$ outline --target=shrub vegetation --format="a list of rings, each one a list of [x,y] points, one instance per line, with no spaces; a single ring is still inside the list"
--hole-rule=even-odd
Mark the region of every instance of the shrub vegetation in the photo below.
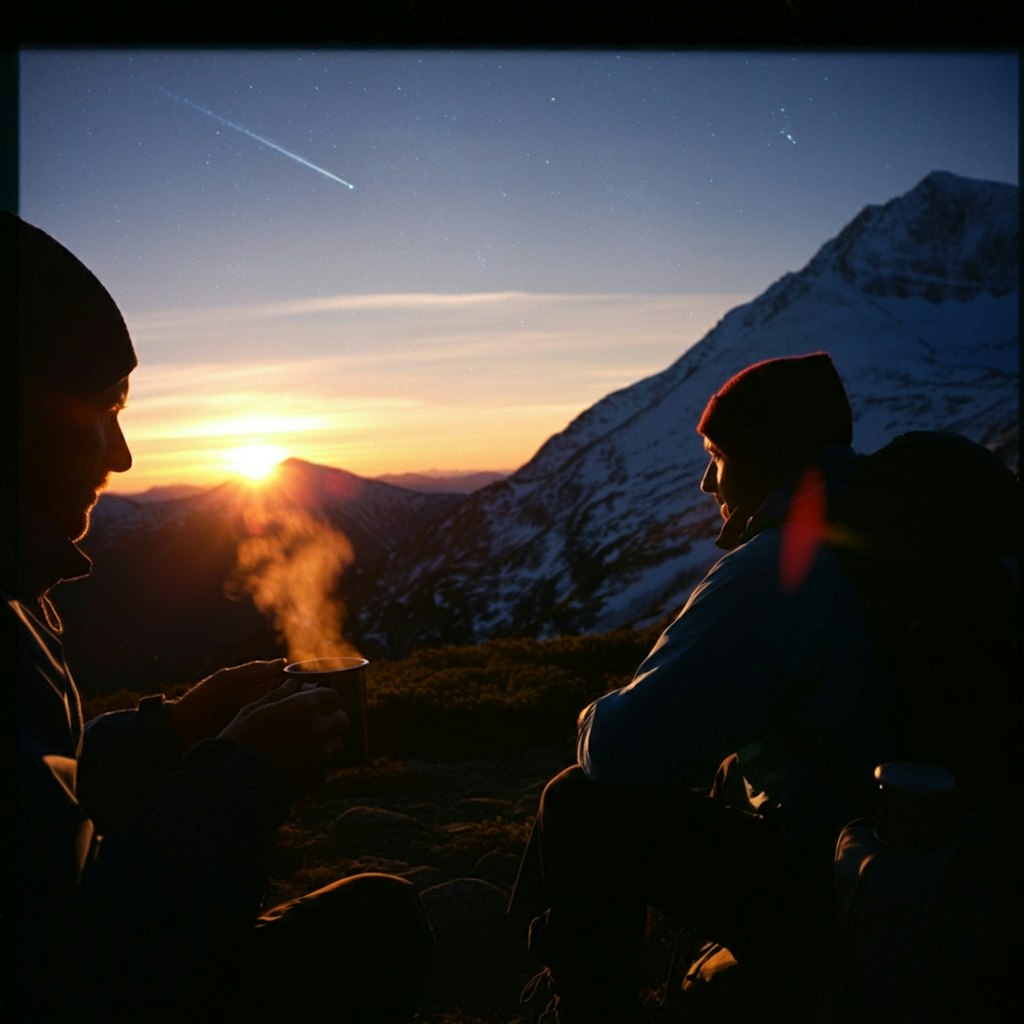
[[[627,683],[659,631],[653,628],[642,631],[623,629],[601,634],[563,637],[539,641],[529,638],[500,638],[477,645],[422,649],[399,661],[375,660],[367,671],[368,719],[371,753],[373,758],[456,760],[510,756],[537,746],[560,743],[574,736],[577,715],[584,706],[603,693]],[[124,688],[117,693],[85,701],[86,720],[102,712],[135,705],[140,695]],[[170,697],[182,693],[183,684],[166,688]]]

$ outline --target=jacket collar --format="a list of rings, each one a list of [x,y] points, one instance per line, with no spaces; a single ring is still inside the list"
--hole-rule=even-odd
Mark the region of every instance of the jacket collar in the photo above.
[[[851,447],[843,445],[829,445],[819,451],[811,463],[789,473],[762,499],[751,504],[739,503],[736,509],[724,523],[716,540],[716,546],[725,550],[731,550],[748,541],[765,529],[781,525],[785,520],[793,497],[804,473],[810,465],[817,465],[825,479],[827,495],[830,499],[847,487],[857,464],[861,458]]]

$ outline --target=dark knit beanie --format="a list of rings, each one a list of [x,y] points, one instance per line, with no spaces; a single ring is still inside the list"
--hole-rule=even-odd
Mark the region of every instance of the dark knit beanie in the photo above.
[[[4,268],[4,330],[15,330],[20,380],[71,393],[82,394],[106,390],[128,376],[138,363],[125,322],[112,297],[91,271],[69,251],[49,235],[7,211],[0,211]]]
[[[761,361],[741,371],[724,384],[708,403],[696,429],[727,456],[783,466],[809,458],[827,444],[850,445],[852,438],[852,414],[847,394],[829,355],[823,351],[812,354]]]

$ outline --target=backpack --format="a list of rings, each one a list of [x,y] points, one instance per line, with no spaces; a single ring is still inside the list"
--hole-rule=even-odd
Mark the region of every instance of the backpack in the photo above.
[[[903,434],[861,461],[849,486],[829,506],[832,540],[859,594],[881,650],[892,671],[899,726],[893,760],[936,763],[952,771],[963,806],[981,814],[983,831],[1000,832],[1007,799],[1011,799],[1019,745],[1019,570],[1021,510],[1019,480],[994,453],[958,434],[920,431]]]
[[[995,1019],[1010,990],[1017,927],[1012,917],[1019,893],[1014,852],[1020,729],[1018,689],[1020,680],[1018,564],[1021,496],[1018,479],[992,452],[958,435],[934,431],[906,433],[861,461],[850,484],[829,509],[833,536],[892,674],[899,723],[893,763],[876,768],[879,803],[874,817],[848,823],[837,840],[833,871],[836,917],[833,986],[823,1019],[835,1024],[867,1019],[903,1024]],[[920,790],[908,789],[912,797],[885,795],[886,772],[893,780],[949,778],[942,829],[924,837],[892,827],[900,816],[920,830]]]
[[[875,821],[861,819],[846,825],[838,838],[834,868],[837,919],[832,987],[817,1020],[831,1024],[848,1024],[868,1020],[884,1024],[948,1024],[997,1019],[1010,987],[1004,982],[1017,973],[1009,968],[997,925],[999,895],[989,881],[989,848],[968,818],[961,820],[946,841],[934,848],[900,847],[884,841]]]

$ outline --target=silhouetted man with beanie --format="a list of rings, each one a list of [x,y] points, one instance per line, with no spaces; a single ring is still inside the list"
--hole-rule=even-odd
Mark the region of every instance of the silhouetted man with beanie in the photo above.
[[[784,994],[795,1014],[809,994],[798,991],[830,872],[835,835],[869,798],[872,767],[886,756],[890,730],[887,681],[876,662],[866,617],[835,551],[824,541],[828,496],[845,488],[859,457],[851,450],[852,418],[846,393],[828,354],[820,353],[757,362],[729,380],[709,401],[697,425],[710,460],[700,487],[718,502],[724,522],[717,543],[727,552],[700,582],[674,622],[665,630],[628,685],[593,702],[579,715],[578,763],[548,783],[513,896],[511,911],[531,921],[530,944],[553,986],[550,1015],[564,1024],[646,1021],[639,997],[640,955],[649,905],[672,913],[695,934],[726,945],[746,974],[756,976],[766,1015]],[[829,751],[827,768],[802,740]]]
[[[411,1020],[429,959],[430,932],[410,883],[387,875],[366,875],[344,880],[260,916],[263,855],[294,799],[317,784],[343,746],[347,720],[331,689],[300,689],[283,675],[283,661],[255,662],[213,674],[175,702],[148,696],[132,711],[110,713],[83,726],[80,700],[63,655],[60,617],[48,594],[53,586],[88,574],[91,562],[77,546],[109,474],[129,470],[133,459],[119,423],[136,357],[128,331],[112,296],[78,259],[48,235],[7,212],[0,213],[4,329],[17,334],[17,565],[3,571],[4,623],[18,646],[18,777],[16,977],[18,1021],[53,1020],[89,1012],[104,1020],[241,1019],[322,1013],[353,1023]],[[117,623],[110,623],[110,643],[117,643]]]

